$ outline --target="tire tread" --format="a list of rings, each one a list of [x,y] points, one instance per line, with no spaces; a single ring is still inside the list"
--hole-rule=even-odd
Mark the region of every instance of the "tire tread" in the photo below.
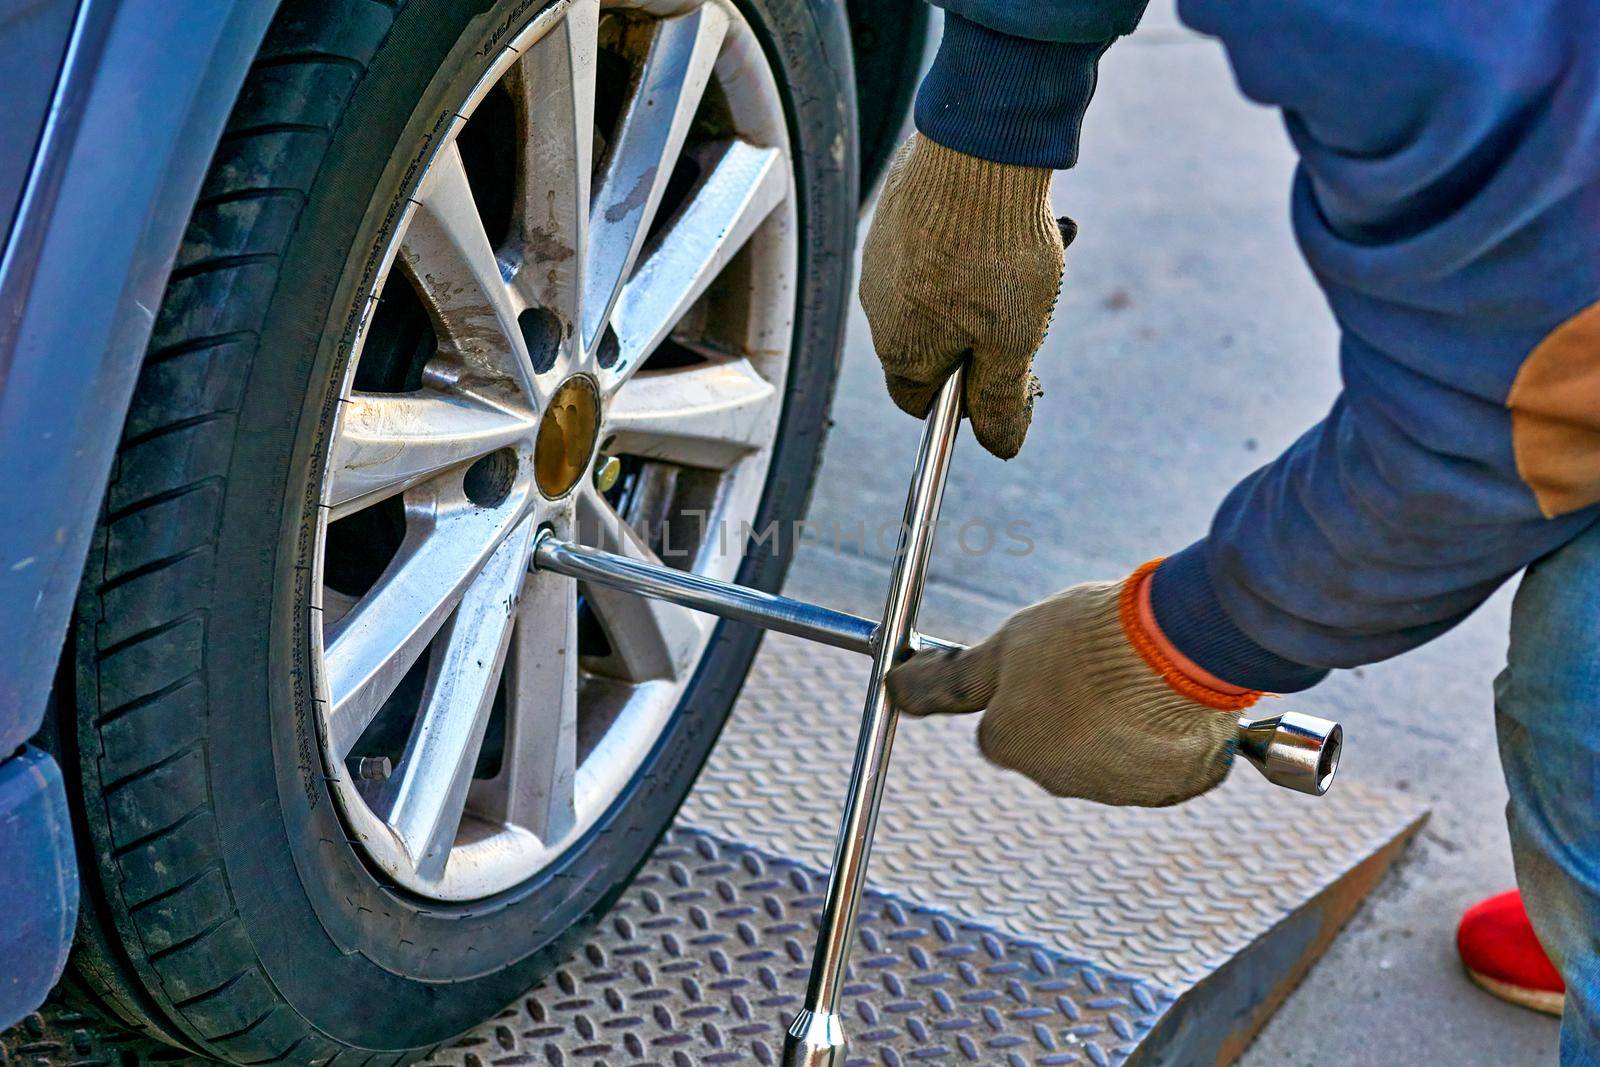
[[[275,19],[239,94],[177,254],[131,403],[81,594],[77,642],[80,702],[75,738],[89,832],[83,917],[68,984],[73,999],[126,1027],[238,1063],[281,1063],[293,1058],[330,1059],[344,1050],[289,1007],[262,972],[228,884],[206,762],[205,624],[213,591],[216,546],[241,397],[282,260],[334,130],[392,19],[391,6],[370,0],[287,3]]]

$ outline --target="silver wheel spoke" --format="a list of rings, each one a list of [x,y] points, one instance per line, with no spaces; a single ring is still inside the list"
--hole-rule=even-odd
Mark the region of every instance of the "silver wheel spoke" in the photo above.
[[[616,141],[610,151],[590,212],[590,251],[585,282],[583,318],[583,348],[592,351],[610,315],[613,306],[634,265],[710,76],[729,24],[722,8],[707,3],[685,14],[659,22],[639,76],[628,99]]]
[[[620,679],[632,682],[678,678],[692,658],[703,633],[701,619],[693,612],[679,606],[602,587],[584,585],[584,593],[605,632],[613,653],[606,663]],[[579,533],[585,542],[628,557],[660,564],[660,559],[598,492],[587,486],[578,496]],[[694,537],[695,531],[679,530],[678,535],[686,546]]]
[[[343,760],[406,673],[411,669],[508,532],[517,509],[514,498],[493,511],[461,504],[438,508],[434,516],[416,521],[393,561],[358,605],[326,631],[324,654],[331,706],[328,712],[328,742],[338,760]]]
[[[518,136],[523,140],[519,182],[519,222],[522,262],[514,281],[529,305],[546,307],[576,329],[586,261],[595,89],[598,0],[573,0],[561,21],[527,50],[510,72],[506,81],[518,109]]]
[[[411,394],[354,393],[343,403],[336,437],[331,446],[325,499],[334,520],[408,488],[438,472],[515,443],[528,435],[530,420],[463,398],[425,391]]]
[[[507,735],[501,773],[474,798],[474,806],[488,818],[526,829],[546,842],[558,841],[575,822],[575,793],[578,657],[576,582],[554,574],[535,574],[527,580],[506,662]]]
[[[463,595],[431,659],[421,709],[398,771],[394,800],[387,820],[423,879],[436,879],[443,871],[463,813],[471,779],[488,720],[515,611],[517,594],[527,567],[533,528],[533,520],[527,518],[502,542]]]
[[[614,437],[611,451],[690,466],[724,470],[771,440],[781,404],[778,389],[757,374],[748,360],[740,358],[641,375],[613,400],[608,417],[608,430]]]
[[[619,343],[619,355],[613,367],[601,371],[602,391],[613,394],[664,338],[788,193],[789,177],[780,151],[736,141],[727,145],[687,204],[660,234],[623,288],[611,320]]]
[[[484,387],[492,394],[531,395],[530,371],[509,291],[479,214],[459,149],[453,141],[442,148],[429,167],[417,194],[417,205],[402,240],[400,255],[417,283],[420,294],[437,319],[442,345],[460,359],[463,388]]]

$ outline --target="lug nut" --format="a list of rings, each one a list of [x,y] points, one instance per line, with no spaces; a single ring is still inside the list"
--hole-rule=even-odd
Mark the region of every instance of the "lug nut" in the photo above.
[[[357,779],[371,781],[385,781],[389,779],[392,773],[392,762],[388,756],[362,756],[354,758],[350,761],[350,769]]]
[[[614,456],[603,456],[596,465],[594,477],[594,483],[596,488],[603,493],[614,487],[620,475],[622,466],[619,459]]]

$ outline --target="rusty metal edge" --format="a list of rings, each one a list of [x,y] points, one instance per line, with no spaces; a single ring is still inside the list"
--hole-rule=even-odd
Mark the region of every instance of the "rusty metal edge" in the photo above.
[[[1296,908],[1247,947],[1179,996],[1126,1062],[1131,1067],[1165,1067],[1169,1065],[1230,1064],[1238,1059],[1425,824],[1430,812],[1422,809],[1386,844],[1323,888],[1315,897]]]

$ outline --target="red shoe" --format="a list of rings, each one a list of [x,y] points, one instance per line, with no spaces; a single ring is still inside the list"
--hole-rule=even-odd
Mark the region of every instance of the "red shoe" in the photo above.
[[[1562,1014],[1565,984],[1538,941],[1524,907],[1520,893],[1514,889],[1488,898],[1467,910],[1458,926],[1457,949],[1470,978],[1483,989],[1502,1000],[1552,1015]]]

